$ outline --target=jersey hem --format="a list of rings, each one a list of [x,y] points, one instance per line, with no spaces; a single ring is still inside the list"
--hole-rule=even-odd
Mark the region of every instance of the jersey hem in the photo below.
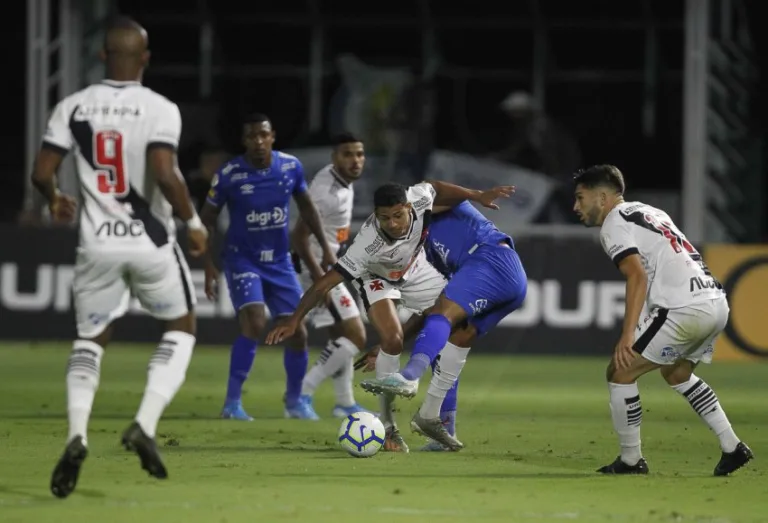
[[[337,262],[333,267],[334,270],[338,272],[343,276],[345,280],[350,281],[352,281],[356,279],[347,269],[342,266]]]

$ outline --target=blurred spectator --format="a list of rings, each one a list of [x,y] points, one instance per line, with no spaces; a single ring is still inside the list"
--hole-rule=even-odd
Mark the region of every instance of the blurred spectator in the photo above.
[[[388,122],[396,157],[394,168],[395,176],[405,184],[412,184],[423,180],[429,167],[429,161],[434,148],[434,126],[436,110],[436,95],[431,76],[423,74],[422,66],[415,67],[413,81],[402,91],[389,115]]]
[[[509,94],[499,106],[510,117],[511,125],[508,146],[491,156],[496,160],[513,164],[548,175],[559,184],[538,222],[576,222],[575,218],[571,210],[571,179],[573,172],[579,168],[581,163],[581,153],[575,138],[569,131],[546,115],[528,92],[516,91]]]
[[[191,197],[199,212],[205,200],[213,177],[216,172],[230,157],[227,151],[220,147],[208,145],[203,147],[199,155],[197,167],[190,172],[188,178],[188,184]]]

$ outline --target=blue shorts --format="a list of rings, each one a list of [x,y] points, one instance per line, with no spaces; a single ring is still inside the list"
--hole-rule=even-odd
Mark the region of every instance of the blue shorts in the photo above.
[[[223,268],[226,278],[233,307],[237,312],[245,306],[252,304],[266,304],[273,318],[292,314],[296,309],[303,293],[294,268],[289,257],[285,262],[265,263],[255,263],[242,257],[226,257],[223,262]]]
[[[474,326],[479,336],[489,332],[504,318],[522,305],[527,291],[527,277],[519,257],[515,250],[503,245],[482,245],[475,251],[451,278],[444,290],[446,298],[460,305],[466,312],[469,324]]]

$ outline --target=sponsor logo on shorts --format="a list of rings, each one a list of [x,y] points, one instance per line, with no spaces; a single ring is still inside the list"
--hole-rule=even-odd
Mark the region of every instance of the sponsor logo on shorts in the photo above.
[[[662,360],[669,362],[673,362],[681,358],[681,353],[671,347],[664,347],[661,352],[660,356]]]

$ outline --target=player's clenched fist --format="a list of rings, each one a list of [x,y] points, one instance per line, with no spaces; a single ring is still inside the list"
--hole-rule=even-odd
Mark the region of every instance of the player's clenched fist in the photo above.
[[[49,206],[51,217],[54,222],[63,223],[69,223],[74,220],[77,209],[77,202],[73,197],[57,192]]]
[[[194,257],[198,257],[205,253],[207,249],[208,231],[204,228],[188,228],[189,254]]]

